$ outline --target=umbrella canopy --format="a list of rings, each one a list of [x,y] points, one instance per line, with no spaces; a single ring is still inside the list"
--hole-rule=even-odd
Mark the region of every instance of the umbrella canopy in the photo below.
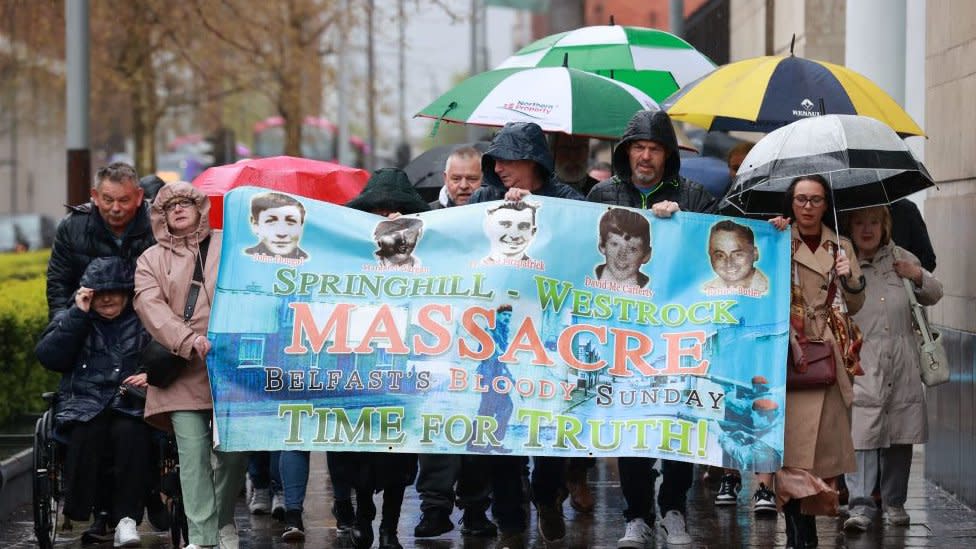
[[[618,139],[633,115],[639,110],[659,110],[657,103],[647,95],[633,87],[598,75],[563,67],[552,68],[502,69],[485,72],[466,79],[425,107],[416,116],[482,126],[501,127],[510,122],[535,122],[545,131],[608,139]]]
[[[414,187],[428,201],[436,200],[439,190],[444,184],[443,174],[448,157],[456,150],[467,147],[472,147],[482,153],[486,150],[490,143],[486,141],[480,141],[473,143],[467,143],[443,145],[429,149],[413,159],[403,168]]]
[[[904,142],[886,125],[872,118],[852,115],[826,115],[802,120],[770,133],[758,142],[746,156],[735,180],[726,196],[727,203],[746,214],[777,215],[782,213],[783,194],[795,177],[818,174],[826,178],[830,184],[836,209],[840,211],[887,204],[934,185],[924,165],[918,161]]]
[[[614,25],[585,27],[545,37],[523,48],[501,63],[497,68],[532,67],[556,67],[568,63],[569,67],[610,77],[640,89],[657,101],[661,101],[683,86],[716,69],[714,63],[684,40],[667,32],[655,29]]]
[[[712,156],[682,156],[679,174],[687,179],[701,184],[712,196],[721,197],[725,195],[731,183],[727,162]]]
[[[241,186],[257,186],[343,205],[359,194],[369,178],[369,173],[364,170],[343,166],[339,164],[302,158],[281,156],[241,161],[233,164],[209,168],[193,180],[193,185],[209,196],[211,201],[210,218],[211,228],[222,228],[222,196],[233,188]]]
[[[866,77],[843,66],[791,56],[758,57],[722,66],[695,82],[683,88],[661,105],[673,118],[712,130],[769,132],[798,120],[823,114],[855,114],[872,117],[885,123],[902,136],[924,135],[923,131],[891,97]]]

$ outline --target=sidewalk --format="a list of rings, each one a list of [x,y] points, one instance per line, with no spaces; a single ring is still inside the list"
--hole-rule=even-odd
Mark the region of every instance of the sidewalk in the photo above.
[[[912,518],[910,528],[885,527],[879,522],[871,532],[852,535],[841,531],[842,518],[822,517],[818,519],[819,547],[823,549],[844,548],[857,549],[927,547],[976,547],[976,513],[945,492],[923,479],[923,452],[916,450],[906,509]],[[688,530],[695,541],[687,548],[771,548],[785,546],[783,519],[755,519],[751,511],[751,483],[744,478],[745,485],[737,507],[717,508],[712,505],[713,491],[697,481],[689,493]],[[323,454],[314,454],[312,461],[312,470],[305,510],[306,538],[304,545],[289,545],[280,541],[282,526],[266,516],[250,517],[242,500],[238,506],[236,520],[241,533],[241,549],[326,548],[336,547],[335,523],[329,512],[331,506]],[[616,539],[623,534],[622,501],[613,460],[602,460],[590,476],[591,486],[598,502],[594,515],[579,515],[566,504],[567,539],[557,546],[567,548],[616,548]],[[462,539],[457,529],[440,538],[416,540],[412,537],[413,528],[419,520],[419,503],[415,490],[409,489],[400,523],[401,543],[406,547],[419,547],[431,549],[492,549],[495,545],[494,540]],[[19,510],[0,530],[0,547],[11,549],[34,548],[30,509],[26,507]],[[161,549],[170,547],[167,536],[147,531],[143,535],[143,547]],[[529,538],[532,547],[545,547],[539,538],[533,516]],[[79,528],[72,539],[69,535],[58,548],[79,548]],[[111,549],[111,542],[87,547]],[[663,538],[659,537],[655,547],[664,548]],[[460,519],[460,512],[455,512],[454,519]]]

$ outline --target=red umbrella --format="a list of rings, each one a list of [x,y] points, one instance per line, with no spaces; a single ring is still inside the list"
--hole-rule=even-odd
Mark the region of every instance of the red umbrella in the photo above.
[[[209,168],[194,179],[193,185],[209,196],[211,201],[210,218],[211,228],[222,228],[222,196],[233,188],[241,186],[257,186],[338,204],[344,204],[360,193],[369,177],[367,171],[329,162],[285,156],[245,160],[234,164]]]

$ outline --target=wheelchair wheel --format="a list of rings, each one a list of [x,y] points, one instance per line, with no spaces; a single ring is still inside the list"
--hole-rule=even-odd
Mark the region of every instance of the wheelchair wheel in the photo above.
[[[34,531],[40,549],[51,549],[56,539],[57,529],[57,522],[61,509],[60,477],[61,473],[57,457],[57,443],[53,438],[53,419],[51,411],[46,411],[35,425],[33,449],[33,507]]]

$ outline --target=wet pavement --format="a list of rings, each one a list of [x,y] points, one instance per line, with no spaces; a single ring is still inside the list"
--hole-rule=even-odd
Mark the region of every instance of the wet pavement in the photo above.
[[[910,527],[885,527],[878,518],[870,532],[846,535],[841,529],[843,517],[818,517],[819,548],[852,548],[976,547],[976,513],[923,478],[924,454],[916,450],[905,510],[911,515]],[[712,504],[715,489],[698,480],[689,492],[688,530],[694,541],[686,548],[762,548],[785,547],[783,518],[756,518],[751,511],[752,486],[749,479],[745,479],[737,506],[717,507]],[[279,539],[284,526],[267,516],[250,516],[242,499],[238,503],[236,522],[241,534],[241,549],[328,548],[337,546],[335,523],[329,511],[331,505],[323,454],[314,454],[312,460],[312,471],[304,516],[307,537],[304,544],[288,544]],[[622,502],[614,460],[602,460],[590,474],[590,484],[597,501],[596,511],[589,515],[577,513],[566,504],[567,539],[552,546],[568,548],[612,548],[623,533]],[[434,549],[493,549],[495,540],[464,539],[456,529],[440,538],[419,540],[412,537],[413,528],[419,519],[419,503],[416,492],[411,488],[407,493],[400,525],[402,544],[406,547]],[[30,509],[24,506],[0,527],[0,547],[8,549],[34,548]],[[143,533],[143,547],[159,549],[170,548],[168,534],[150,532],[145,521],[140,529]],[[84,526],[59,538],[58,549],[82,547],[78,537]],[[534,516],[528,533],[529,547],[541,548],[546,546],[538,537]],[[657,548],[667,547],[658,528]],[[112,543],[85,546],[108,549]],[[459,519],[461,513],[457,510],[452,518]]]

